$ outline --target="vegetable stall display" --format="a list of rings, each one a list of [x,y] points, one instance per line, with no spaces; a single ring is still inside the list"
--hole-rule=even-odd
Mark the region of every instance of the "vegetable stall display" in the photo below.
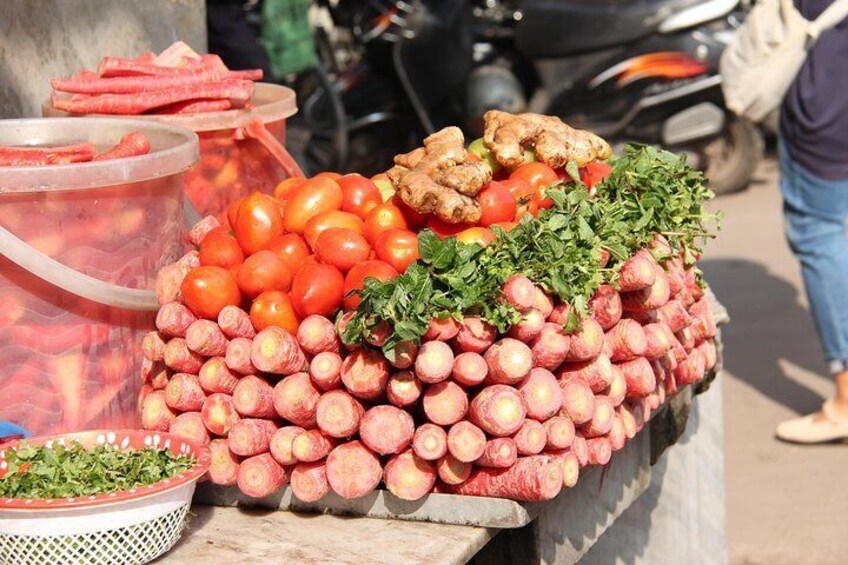
[[[396,158],[396,167],[374,179],[329,173],[282,182],[271,196],[256,193],[232,203],[225,226],[208,217],[192,228],[190,239],[197,249],[161,271],[156,284],[161,304],[156,327],[144,340],[142,418],[145,428],[171,432],[211,446],[211,482],[237,486],[247,496],[263,497],[289,484],[299,500],[314,501],[332,491],[345,498],[362,497],[382,485],[398,497],[415,501],[431,491],[532,501],[550,499],[577,482],[581,466],[606,464],[672,394],[701,379],[716,364],[715,327],[695,263],[712,219],[702,206],[713,195],[681,157],[651,147],[629,147],[617,158],[602,139],[545,116],[488,112],[485,137],[466,146],[460,130],[451,127],[427,137],[422,148]]]

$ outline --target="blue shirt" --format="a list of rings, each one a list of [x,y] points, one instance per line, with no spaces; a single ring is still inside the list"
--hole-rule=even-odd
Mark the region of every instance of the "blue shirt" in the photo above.
[[[808,57],[787,94],[782,107],[781,120],[781,133],[791,157],[803,167],[816,176],[826,179],[848,179],[848,20],[844,20],[837,26],[823,33],[809,52]],[[805,18],[813,21],[833,0],[795,0],[796,5]]]

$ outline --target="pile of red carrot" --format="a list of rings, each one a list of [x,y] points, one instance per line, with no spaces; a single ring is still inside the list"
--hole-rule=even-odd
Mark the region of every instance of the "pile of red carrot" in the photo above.
[[[166,114],[189,114],[246,107],[253,93],[253,82],[262,79],[262,70],[231,71],[217,55],[199,55],[183,42],[178,41],[159,54],[145,53],[133,59],[106,57],[101,61],[96,72],[83,70],[71,77],[51,80],[53,90],[52,105],[57,109],[77,114],[113,114],[130,115],[147,113]]]
[[[432,321],[420,347],[408,343],[392,362],[366,343],[347,349],[338,338],[347,316],[335,323],[319,314],[303,318],[294,334],[274,325],[256,332],[249,314],[235,305],[223,307],[215,320],[199,317],[180,301],[179,280],[163,280],[157,329],[144,339],[145,370],[141,409],[144,428],[172,432],[209,445],[214,455],[208,477],[214,484],[235,485],[247,496],[264,497],[289,484],[296,498],[313,502],[332,491],[345,498],[363,497],[382,484],[398,498],[414,500],[436,492],[531,501],[550,499],[577,482],[581,467],[604,464],[640,431],[653,412],[681,387],[699,381],[716,363],[715,324],[693,268],[686,268],[678,255],[659,263],[654,256],[672,256],[663,238],[656,238],[657,255],[644,249],[622,265],[617,286],[601,285],[591,301],[591,315],[583,319],[580,330],[568,335],[563,328],[570,311],[524,276],[514,275],[504,284],[503,295],[524,317],[503,336],[478,317],[468,316],[460,323],[450,318]],[[190,252],[167,275],[186,274],[201,263],[197,252]],[[194,231],[195,243],[205,235]]]
[[[133,132],[126,135],[112,148],[98,154],[94,143],[84,143],[66,146],[45,147],[39,146],[28,146],[0,147],[0,166],[42,166],[117,159],[147,154],[150,150],[150,144],[148,138],[140,132]]]

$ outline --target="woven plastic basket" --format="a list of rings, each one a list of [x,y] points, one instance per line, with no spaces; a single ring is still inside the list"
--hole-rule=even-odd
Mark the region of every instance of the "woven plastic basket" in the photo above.
[[[0,563],[7,565],[44,565],[48,564],[89,565],[117,565],[144,564],[167,552],[178,540],[183,530],[197,480],[204,475],[209,466],[210,456],[208,448],[191,443],[169,434],[133,430],[129,431],[99,431],[27,440],[32,446],[77,441],[87,447],[108,443],[123,449],[132,448],[157,447],[170,450],[173,454],[189,454],[194,456],[196,463],[190,470],[155,484],[123,492],[68,499],[0,499]],[[5,469],[4,452],[16,443],[4,445],[0,455],[0,477]]]

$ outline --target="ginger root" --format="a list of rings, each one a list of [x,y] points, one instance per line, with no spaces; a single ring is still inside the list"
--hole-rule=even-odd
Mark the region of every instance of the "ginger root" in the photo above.
[[[446,223],[474,223],[480,219],[481,209],[474,197],[491,179],[491,171],[485,164],[473,161],[464,148],[464,136],[459,128],[447,127],[428,136],[424,141],[424,147],[395,157],[396,166],[386,172],[402,201],[416,211],[423,213],[431,212]]]
[[[515,115],[495,110],[486,112],[484,117],[485,123],[484,140],[500,164],[511,169],[520,165],[523,160],[523,150],[527,147],[533,147],[538,160],[554,168],[564,167],[569,161],[575,161],[579,168],[597,159],[606,159],[611,155],[612,151],[608,143],[591,132],[573,129],[556,117],[529,113]]]

